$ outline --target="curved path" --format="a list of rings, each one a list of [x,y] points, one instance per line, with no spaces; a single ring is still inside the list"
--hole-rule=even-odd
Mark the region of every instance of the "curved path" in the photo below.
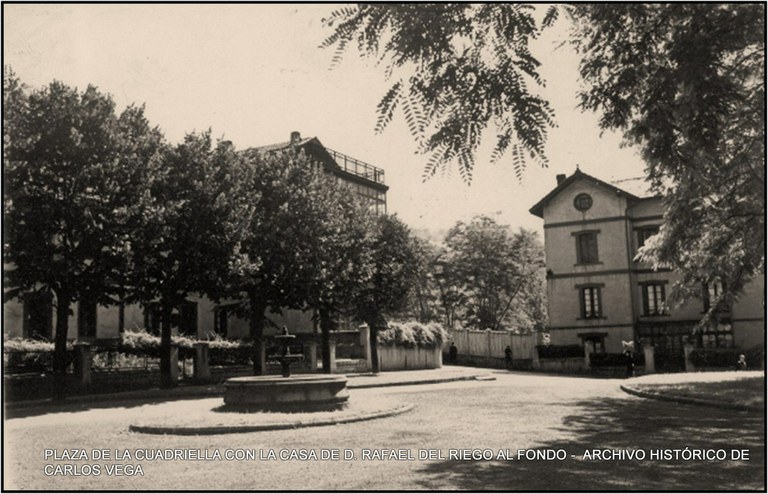
[[[623,381],[491,371],[498,380],[351,390],[351,400],[375,400],[383,394],[416,407],[404,415],[371,421],[318,428],[206,436],[153,436],[129,432],[128,425],[137,418],[150,416],[169,403],[96,408],[11,419],[5,422],[4,481],[6,489],[235,489],[290,490],[441,489],[488,490],[702,490],[764,489],[764,419],[754,414],[653,401],[627,395],[618,388]],[[144,476],[89,476],[45,477],[45,464],[114,463],[98,461],[45,461],[44,450],[74,448],[136,450],[179,449],[209,452],[243,451],[256,453],[256,460],[182,460],[122,461],[141,465]],[[650,451],[687,448],[749,451],[749,461],[650,461]],[[494,453],[535,448],[568,455],[562,460],[495,459],[491,460],[449,459],[449,450],[490,450]],[[353,461],[298,458],[299,452],[325,452],[348,449],[358,458]],[[624,459],[593,459],[593,450],[611,450],[625,455]],[[440,450],[443,458],[418,460],[419,450]],[[628,459],[623,451],[644,450],[646,460]],[[286,460],[268,460],[270,450],[277,456],[286,451]],[[176,401],[179,414],[185,414],[185,401]],[[369,459],[362,460],[365,449]]]

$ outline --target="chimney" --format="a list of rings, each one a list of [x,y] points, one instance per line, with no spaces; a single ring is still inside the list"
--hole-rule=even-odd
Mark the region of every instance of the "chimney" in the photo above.
[[[566,174],[558,174],[556,175],[557,185],[560,185],[566,178]]]
[[[300,143],[301,139],[301,137],[300,132],[296,131],[292,131],[290,135],[290,144],[292,145],[296,145]]]

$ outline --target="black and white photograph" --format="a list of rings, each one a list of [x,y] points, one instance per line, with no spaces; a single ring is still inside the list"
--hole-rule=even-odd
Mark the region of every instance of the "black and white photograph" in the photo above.
[[[3,2],[3,216],[2,491],[264,491],[765,492],[766,3],[54,3]]]

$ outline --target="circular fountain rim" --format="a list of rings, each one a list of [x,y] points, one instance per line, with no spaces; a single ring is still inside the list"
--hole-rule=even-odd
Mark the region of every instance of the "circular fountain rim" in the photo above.
[[[257,376],[245,376],[230,378],[225,381],[224,385],[231,384],[266,383],[294,383],[319,382],[347,382],[347,377],[343,375],[324,375],[320,376],[308,374],[299,374],[286,377],[277,375]]]

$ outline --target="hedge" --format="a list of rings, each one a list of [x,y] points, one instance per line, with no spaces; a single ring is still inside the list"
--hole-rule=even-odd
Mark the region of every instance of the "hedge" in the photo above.
[[[627,362],[626,357],[623,353],[594,353],[590,355],[590,365],[593,367],[617,367],[626,366]],[[644,358],[644,354],[635,352],[633,355],[633,363],[636,365],[644,365],[645,361]]]
[[[736,368],[738,360],[740,355],[744,354],[746,358],[748,368],[761,368],[764,351],[762,347],[755,347],[748,350],[744,350],[736,348],[697,348],[692,351],[690,355],[691,362],[698,367],[705,367]]]
[[[569,358],[584,357],[584,350],[582,346],[577,344],[572,345],[538,345],[537,347],[539,358]]]
[[[425,324],[414,321],[400,323],[390,322],[386,330],[379,332],[377,340],[380,345],[386,347],[396,347],[413,348],[417,347],[427,349],[441,348],[447,339],[447,333],[442,326],[438,323],[433,322]]]

